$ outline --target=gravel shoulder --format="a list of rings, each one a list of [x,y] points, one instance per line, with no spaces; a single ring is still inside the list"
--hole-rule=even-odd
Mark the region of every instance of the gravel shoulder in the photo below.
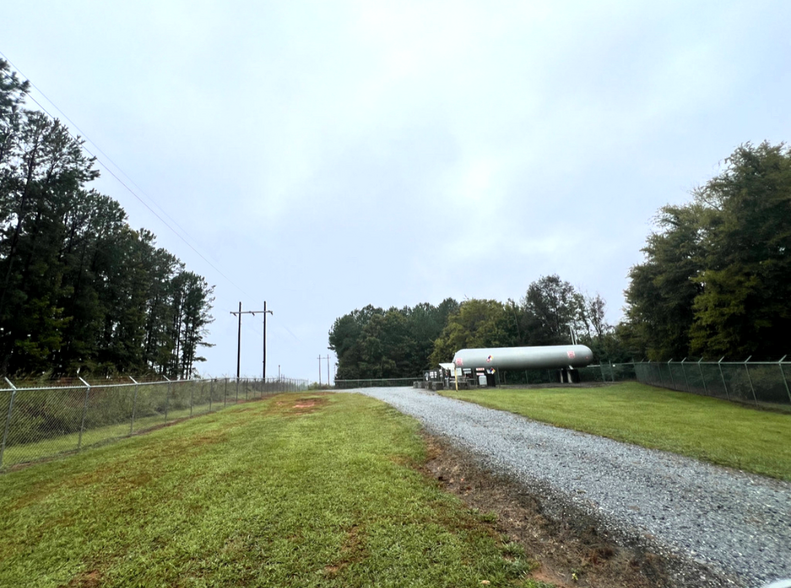
[[[759,587],[774,580],[791,577],[791,483],[718,467],[680,456],[542,424],[520,416],[448,398],[423,390],[408,388],[370,388],[353,391],[380,399],[421,421],[427,431],[470,453],[483,467],[490,468],[540,499],[549,516],[558,520],[583,515],[624,544],[641,544],[667,558],[688,563],[677,568],[670,585]]]

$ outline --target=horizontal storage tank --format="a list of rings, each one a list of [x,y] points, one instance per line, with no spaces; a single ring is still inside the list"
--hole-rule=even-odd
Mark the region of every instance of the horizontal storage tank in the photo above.
[[[463,349],[457,352],[454,357],[453,364],[459,368],[495,368],[501,370],[530,369],[547,369],[574,368],[587,367],[592,361],[594,353],[585,345],[556,345],[550,346]]]

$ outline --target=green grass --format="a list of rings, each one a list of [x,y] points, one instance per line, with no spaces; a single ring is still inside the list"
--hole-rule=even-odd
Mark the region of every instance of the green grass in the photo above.
[[[449,586],[514,586],[537,586],[527,575],[531,566],[523,552],[494,531],[487,515],[472,511],[415,468],[426,460],[417,422],[370,398],[351,394],[323,395],[287,394],[221,411],[143,435],[0,476],[0,585],[5,586]]]
[[[673,452],[718,464],[791,481],[791,415],[755,410],[717,399],[661,389],[637,383],[621,383],[606,387],[549,389],[493,389],[442,391],[444,395],[515,413],[558,426],[590,433],[644,446]]]

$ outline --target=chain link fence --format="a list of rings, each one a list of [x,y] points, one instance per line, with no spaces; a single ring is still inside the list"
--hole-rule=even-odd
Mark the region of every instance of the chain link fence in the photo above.
[[[633,363],[626,363],[614,364],[603,363],[573,370],[579,375],[580,382],[613,382],[631,380],[636,380],[636,375]],[[501,385],[515,386],[522,385],[556,384],[562,383],[559,370],[555,369],[530,369],[528,370],[501,370],[499,374],[499,381]]]
[[[137,382],[131,379],[129,383],[90,383],[83,380],[55,387],[43,387],[16,385],[6,379],[8,389],[0,390],[0,413],[3,425],[0,453],[0,469],[57,455],[134,434],[169,422],[215,411],[229,405],[282,392],[307,390],[308,380],[276,378],[266,380],[233,378],[145,382]]]
[[[724,362],[685,361],[618,363],[602,362],[598,364],[576,369],[581,383],[592,382],[611,383],[636,380],[646,384],[778,410],[791,411],[791,363],[783,359],[777,362]],[[559,383],[559,370],[540,370],[504,370],[499,373],[499,384],[509,386],[550,384]],[[368,387],[409,386],[422,377],[408,378],[337,380],[334,387],[341,389]]]
[[[641,382],[657,386],[769,408],[791,409],[791,389],[788,384],[791,373],[791,362],[780,361],[776,362],[685,362],[640,362],[634,364],[637,378]]]
[[[416,376],[418,377],[404,378],[370,379],[350,379],[342,380],[336,379],[333,386],[337,389],[363,388],[370,387],[397,387],[412,386],[414,381],[422,380],[423,376]]]

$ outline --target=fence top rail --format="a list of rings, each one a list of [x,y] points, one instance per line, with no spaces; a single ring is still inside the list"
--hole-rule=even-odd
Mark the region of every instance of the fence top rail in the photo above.
[[[203,383],[205,382],[216,381],[216,379],[193,379],[189,380],[144,381],[133,383],[114,383],[88,382],[89,386],[82,384],[76,384],[45,386],[32,386],[28,387],[23,384],[13,384],[14,388],[0,389],[0,391],[11,391],[14,389],[18,391],[42,391],[65,390],[84,390],[88,387],[93,388],[122,388],[140,386],[151,386],[171,384]]]
[[[227,380],[236,382],[236,378],[224,377],[207,377],[201,378],[170,380],[121,382],[117,381],[107,382],[102,381],[70,382],[63,384],[54,383],[49,386],[43,386],[38,383],[33,383],[29,386],[24,382],[12,382],[6,378],[5,388],[0,388],[0,392],[23,391],[83,390],[87,388],[122,388],[143,386],[202,384]],[[267,378],[264,382],[268,384],[285,383],[294,383],[300,385],[306,385],[309,380],[288,378]],[[264,381],[260,378],[239,378],[239,383],[258,383]]]
[[[336,379],[335,382],[361,382],[382,381],[405,380],[422,380],[424,376],[413,376],[411,377],[385,378],[370,378],[348,379]]]
[[[791,361],[734,361],[730,362],[722,361],[701,361],[688,362],[688,365],[731,365],[742,366],[746,365],[750,366],[757,365],[768,365],[772,366],[783,365],[791,365]],[[636,363],[640,364],[644,364],[648,365],[652,364],[657,365],[680,365],[685,362],[672,360],[668,362],[660,361],[641,361]]]
[[[599,363],[587,365],[588,366],[573,368],[576,369],[597,368],[603,365],[607,367],[614,366],[632,366],[636,364],[632,362],[623,362],[609,363],[605,361]],[[524,371],[522,370],[502,370],[505,371]],[[532,370],[535,371],[546,371],[544,370]],[[654,363],[659,363],[658,361]],[[680,361],[676,363],[681,363]]]

